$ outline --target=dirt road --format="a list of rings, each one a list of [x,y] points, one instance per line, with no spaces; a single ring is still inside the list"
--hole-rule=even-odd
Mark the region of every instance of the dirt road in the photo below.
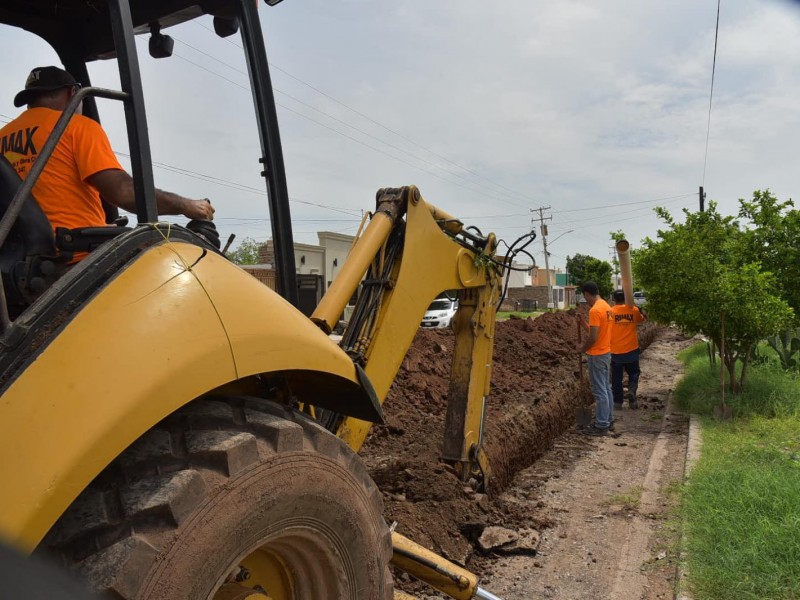
[[[575,600],[606,598],[624,600],[672,598],[676,567],[675,557],[676,525],[671,520],[675,499],[675,488],[682,478],[689,421],[672,406],[671,395],[682,369],[674,355],[690,343],[673,330],[663,330],[643,356],[640,389],[640,410],[625,409],[617,413],[616,437],[589,438],[574,431],[565,432],[555,441],[555,446],[532,466],[519,474],[513,486],[499,499],[501,503],[528,505],[534,504],[540,509],[539,522],[548,522],[553,526],[543,530],[538,556],[485,557],[471,566],[482,573],[487,588],[507,600],[530,600],[536,598],[555,598]]]
[[[572,311],[545,314],[534,320],[514,320],[497,324],[492,387],[487,409],[485,447],[493,473],[488,495],[458,481],[439,459],[453,344],[452,331],[420,331],[406,358],[384,406],[387,424],[374,427],[360,455],[383,494],[386,518],[406,536],[479,574],[488,589],[509,600],[548,597],[576,599],[609,597],[629,599],[668,597],[674,569],[669,551],[659,560],[662,545],[668,544],[667,503],[663,490],[681,477],[687,425],[682,417],[665,413],[672,388],[681,368],[674,354],[688,343],[676,332],[649,325],[640,329],[640,341],[647,349],[642,360],[641,409],[620,411],[616,438],[591,439],[574,432],[575,408],[591,398],[587,383],[578,378],[576,314]],[[421,599],[440,598],[427,587],[398,572],[398,587]],[[485,542],[506,539],[517,535],[520,541],[493,545]]]

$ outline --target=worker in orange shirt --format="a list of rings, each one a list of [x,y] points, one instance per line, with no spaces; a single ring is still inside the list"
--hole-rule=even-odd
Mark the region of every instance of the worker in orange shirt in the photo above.
[[[638,409],[637,393],[640,370],[639,362],[640,352],[637,331],[637,325],[647,319],[636,306],[629,307],[625,305],[624,290],[616,290],[613,295],[614,305],[611,310],[613,318],[610,341],[611,347],[611,384],[615,409],[621,409],[623,405],[623,384],[624,372],[628,373],[628,399],[630,409]]]
[[[69,229],[106,226],[106,221],[101,198],[113,205],[130,212],[136,212],[133,179],[120,165],[104,131],[98,123],[79,114],[74,114],[56,148],[33,189],[34,198],[41,207],[54,229],[61,227]],[[81,86],[70,73],[54,66],[33,68],[24,87],[13,100],[16,107],[27,105],[27,110],[0,130],[0,152],[24,180],[60,116]],[[156,190],[156,201],[159,215],[183,215],[191,219],[213,220],[214,209],[209,199],[190,199],[171,192]]]
[[[588,435],[604,436],[613,426],[612,392],[609,381],[611,358],[611,345],[610,340],[611,334],[612,314],[610,305],[600,295],[599,289],[596,283],[587,280],[581,287],[583,295],[590,307],[588,326],[588,333],[585,340],[579,347],[579,352],[587,354],[588,374],[595,401],[595,422],[592,428],[585,431]]]

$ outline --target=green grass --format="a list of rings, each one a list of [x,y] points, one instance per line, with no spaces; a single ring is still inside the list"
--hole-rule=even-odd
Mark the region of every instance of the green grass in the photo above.
[[[783,372],[770,357],[765,364],[753,366],[745,392],[729,399],[737,418],[722,423],[705,416],[702,423],[702,456],[692,472],[682,498],[681,514],[686,524],[686,549],[690,585],[696,598],[706,600],[764,600],[800,598],[800,382],[796,374]],[[686,375],[674,392],[682,407],[707,416],[719,401],[719,368],[709,368],[704,345],[700,344],[683,352],[680,356],[686,363]]]
[[[633,486],[623,493],[612,495],[599,503],[603,506],[609,507],[614,506],[619,506],[626,511],[634,511],[638,508],[641,501],[641,497],[643,490],[643,486]]]
[[[732,395],[726,391],[726,402],[732,406],[734,416],[741,417],[759,415],[769,417],[778,417],[800,415],[800,379],[797,372],[787,372],[781,369],[773,352],[768,346],[763,346],[758,349],[767,361],[763,364],[752,365],[749,370],[743,393],[736,395]],[[712,414],[713,406],[720,403],[720,362],[713,368],[709,366],[705,344],[699,343],[681,352],[678,356],[686,363],[686,373],[676,388],[675,397],[679,405],[684,409],[696,414],[707,415]]]
[[[692,473],[683,500],[682,512],[687,525],[686,547],[691,586],[697,598],[712,600],[756,600],[800,598],[800,417],[771,418],[757,417],[726,423],[707,420],[703,423],[703,442],[702,457]]]

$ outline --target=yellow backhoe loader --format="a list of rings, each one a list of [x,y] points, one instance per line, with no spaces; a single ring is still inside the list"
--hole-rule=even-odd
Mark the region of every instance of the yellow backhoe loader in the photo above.
[[[496,240],[426,202],[414,186],[378,190],[375,208],[342,269],[310,319],[299,312],[287,189],[273,96],[256,3],[252,0],[11,0],[0,4],[0,23],[26,29],[44,38],[84,86],[67,107],[24,183],[4,160],[0,160],[0,288],[0,538],[25,553],[45,554],[78,573],[96,589],[124,599],[217,600],[249,599],[372,600],[410,597],[393,590],[390,563],[457,599],[497,598],[479,587],[477,577],[392,531],[383,518],[381,496],[357,455],[371,425],[383,419],[381,406],[430,301],[445,290],[461,290],[454,325],[456,339],[442,456],[464,480],[473,478],[488,486],[491,469],[482,450],[483,422],[490,380],[494,322],[506,262],[496,257]],[[218,36],[241,33],[256,107],[262,166],[269,200],[279,293],[275,293],[226,259],[211,224],[192,222],[185,227],[158,223],[145,112],[134,35],[150,33],[153,57],[169,56],[169,26],[211,14]],[[86,116],[97,119],[96,97],[124,103],[136,193],[137,225],[53,232],[31,190],[80,103]],[[86,63],[111,57],[118,61],[121,91],[92,88]],[[356,291],[357,303],[339,346],[328,336]],[[86,250],[89,256],[60,276],[59,262]]]

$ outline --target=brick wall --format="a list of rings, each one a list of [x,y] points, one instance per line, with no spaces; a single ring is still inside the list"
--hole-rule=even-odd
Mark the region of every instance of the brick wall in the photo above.
[[[275,271],[271,269],[267,269],[259,266],[243,265],[243,269],[262,283],[273,290],[276,290]]]
[[[539,308],[546,307],[548,295],[546,286],[527,286],[523,288],[509,288],[507,294],[502,310],[521,310],[523,304],[523,300],[537,301]]]
[[[273,241],[270,239],[264,244],[260,246],[259,251],[259,263],[261,264],[274,265],[274,250]]]

